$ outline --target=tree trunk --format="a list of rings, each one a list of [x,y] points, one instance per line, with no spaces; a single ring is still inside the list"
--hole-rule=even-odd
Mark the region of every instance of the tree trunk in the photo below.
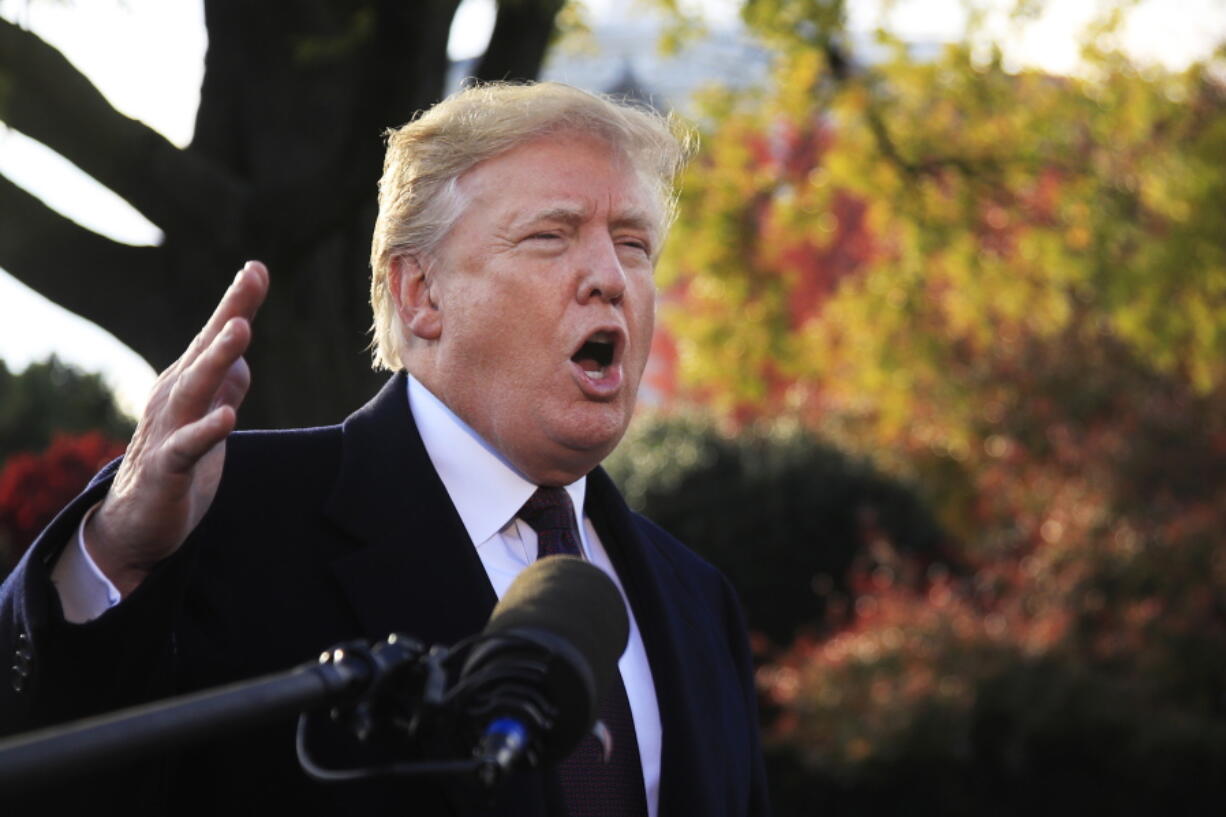
[[[110,330],[159,370],[174,360],[195,334],[243,261],[255,257],[268,264],[274,285],[257,321],[249,357],[253,386],[239,417],[244,428],[333,423],[366,400],[384,379],[369,368],[369,250],[385,129],[399,125],[443,96],[448,32],[459,0],[260,0],[204,0],[209,47],[193,143],[181,152],[141,124],[116,113],[86,79],[43,41],[0,20],[0,119],[59,151],[139,208],[167,237],[159,249],[130,248],[101,238],[58,216],[0,177],[0,206],[7,214],[0,231],[0,264],[29,286]],[[560,0],[507,0],[479,76],[528,79],[538,72]]]

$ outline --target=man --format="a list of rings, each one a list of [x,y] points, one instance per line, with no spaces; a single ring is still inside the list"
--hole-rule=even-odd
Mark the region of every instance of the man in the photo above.
[[[598,464],[617,445],[630,420],[655,321],[653,269],[671,216],[671,187],[687,149],[659,117],[560,85],[484,86],[460,92],[390,136],[372,255],[376,362],[402,372],[340,427],[230,434],[250,377],[242,356],[270,276],[258,262],[244,266],[203,331],[158,381],[122,464],[109,469],[47,530],[0,593],[0,631],[15,654],[12,683],[0,696],[0,721],[8,732],[289,667],[342,640],[406,632],[429,644],[451,644],[479,630],[517,572],[560,541],[606,571],[624,592],[632,622],[615,705],[625,715],[631,770],[612,795],[589,788],[594,769],[571,757],[557,769],[525,771],[509,782],[490,814],[594,814],[615,801],[621,812],[657,816],[766,813],[750,664],[737,603],[724,578],[665,533],[628,510]],[[330,787],[313,784],[296,768],[290,722],[97,779],[89,790],[91,812],[146,808],[152,813],[266,813],[272,808],[323,814],[463,813],[476,807],[435,784],[392,779]],[[566,532],[547,532],[535,514],[544,502],[568,519]]]

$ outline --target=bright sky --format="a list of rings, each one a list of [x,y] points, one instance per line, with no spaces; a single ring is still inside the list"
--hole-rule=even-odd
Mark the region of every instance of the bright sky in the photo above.
[[[151,125],[179,145],[188,143],[193,125],[206,44],[200,0],[0,0],[0,16],[20,22],[57,47],[100,88],[116,108]],[[148,365],[103,330],[56,307],[0,270],[0,357],[12,371],[54,353],[86,370],[103,372],[129,411],[138,411],[155,375]],[[0,124],[0,172],[86,227],[131,244],[156,244],[160,232],[119,198],[97,185],[55,154]],[[1177,68],[1204,54],[1226,37],[1226,0],[1144,0],[1130,19],[1123,42],[1135,56]],[[1075,35],[1095,13],[1096,0],[1055,0],[1047,13],[1012,44],[1013,59],[1063,73],[1074,69],[1077,59]],[[961,30],[962,0],[898,0],[891,21],[912,40],[946,40]],[[453,56],[469,56],[481,51],[492,27],[494,0],[465,0],[454,24],[450,46]],[[618,19],[633,2],[613,0],[587,0],[595,20]],[[876,2],[851,3],[853,28],[867,30],[876,22]],[[711,8],[720,20],[733,19],[736,0],[692,0],[684,5]]]

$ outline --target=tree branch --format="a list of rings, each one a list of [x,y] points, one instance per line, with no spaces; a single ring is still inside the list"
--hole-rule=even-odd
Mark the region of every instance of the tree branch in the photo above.
[[[123,342],[148,358],[148,351],[168,330],[157,315],[133,314],[142,309],[145,294],[165,286],[165,252],[159,247],[136,247],[116,242],[87,230],[46,206],[42,201],[0,175],[0,211],[6,215],[0,223],[0,266],[26,285],[65,308],[110,330]]]
[[[178,148],[153,129],[116,111],[93,85],[56,50],[34,34],[0,18],[0,120],[52,148],[127,201],[166,232],[188,241],[198,236],[212,243],[236,240],[245,193],[243,184],[221,167],[200,156]]]
[[[999,174],[1001,161],[989,159],[972,160],[955,154],[941,155],[930,155],[918,160],[909,160],[901,154],[876,103],[870,99],[865,110],[867,124],[877,146],[884,158],[911,179],[935,175],[948,168],[956,170],[969,180],[989,175],[993,177]]]

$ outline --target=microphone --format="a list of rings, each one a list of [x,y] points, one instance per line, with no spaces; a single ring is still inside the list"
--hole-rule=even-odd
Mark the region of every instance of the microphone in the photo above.
[[[521,573],[501,599],[465,661],[454,691],[465,720],[481,729],[474,753],[480,763],[477,777],[490,788],[523,762],[533,765],[563,759],[595,724],[599,703],[617,678],[617,662],[628,641],[629,621],[621,594],[613,581],[598,568],[576,557],[561,555],[539,559]]]
[[[596,722],[599,703],[617,680],[617,662],[628,641],[629,619],[618,587],[599,569],[573,556],[550,556],[536,561],[520,574],[495,608],[485,629],[461,649],[428,648],[413,639],[395,635],[376,645],[354,640],[327,651],[315,662],[292,670],[0,740],[0,790],[37,785],[64,775],[143,758],[207,738],[214,738],[290,713],[299,713],[296,746],[300,765],[309,776],[325,782],[344,782],[385,775],[449,776],[474,774],[489,791],[524,762],[532,766],[564,758]],[[346,729],[360,741],[375,740],[376,754],[391,748],[410,749],[418,758],[465,735],[466,760],[416,760],[346,768],[319,765],[308,748],[308,715],[314,713],[325,727]],[[465,659],[455,684],[449,690],[447,661]]]

